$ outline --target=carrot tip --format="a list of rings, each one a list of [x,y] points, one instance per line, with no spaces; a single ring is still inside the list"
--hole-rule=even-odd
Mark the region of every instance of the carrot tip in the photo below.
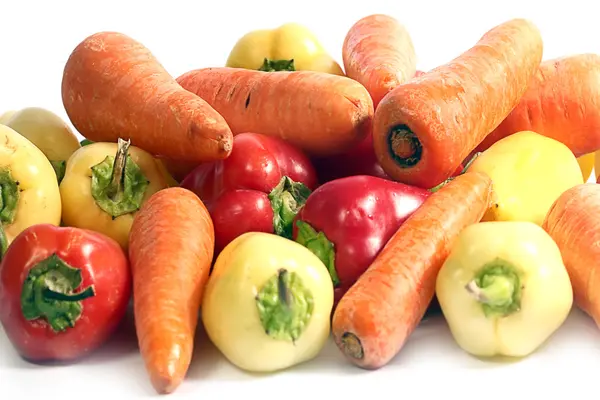
[[[364,350],[361,343],[360,339],[354,334],[349,332],[343,332],[341,339],[341,348],[345,355],[351,358],[358,360],[362,360],[364,357]]]
[[[398,166],[402,168],[409,168],[417,165],[420,161],[422,156],[423,148],[422,144],[416,134],[406,125],[401,125],[391,128],[388,137],[388,145],[391,156]]]
[[[153,377],[151,380],[153,386],[157,393],[162,395],[166,394],[170,394],[176,390],[180,383],[180,381],[176,381],[168,377]]]

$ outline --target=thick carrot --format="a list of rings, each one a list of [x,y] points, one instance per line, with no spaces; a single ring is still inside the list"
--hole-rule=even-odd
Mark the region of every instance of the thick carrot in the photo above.
[[[600,262],[600,208],[600,185],[593,183],[579,185],[565,191],[554,203],[550,209],[542,225],[559,247],[566,268],[572,283],[575,304],[592,318],[600,328]]]
[[[234,134],[246,132],[256,132],[284,139],[312,156],[325,156],[342,153],[361,142],[370,133],[373,115],[373,105],[369,93],[361,84],[349,78],[325,73],[309,71],[281,72],[265,72],[234,68],[221,67],[201,69],[188,72],[176,79],[184,88],[200,96],[225,117]]]
[[[533,131],[564,143],[577,157],[600,150],[600,54],[579,54],[542,62],[538,71],[520,102],[501,124],[485,138],[475,151],[483,151],[499,140],[520,131]]]
[[[223,117],[202,99],[182,88],[157,60],[145,46],[126,35],[114,32],[100,32],[86,38],[72,52],[64,69],[62,85],[62,99],[69,118],[77,130],[89,140],[115,142],[119,138],[130,139],[132,144],[153,154],[190,162],[206,162],[225,158],[231,153],[233,136]]]
[[[367,270],[341,300],[333,316],[332,331],[337,345],[351,362],[364,369],[377,369],[388,363],[401,349],[424,315],[434,295],[436,277],[458,234],[467,226],[479,222],[491,203],[492,183],[487,175],[477,172],[466,172],[456,178],[429,197],[426,201],[399,229],[388,242]]]
[[[492,130],[496,128],[517,104],[540,65],[543,48],[540,32],[531,22],[521,19],[514,19],[493,28],[484,35],[475,46],[445,65],[440,66],[395,88],[381,101],[375,113],[373,131],[375,152],[382,167],[393,179],[409,184],[426,188],[434,187],[450,177],[464,159]]]
[[[412,78],[415,74],[417,58],[412,40],[406,28],[389,15],[375,14],[363,18],[356,22],[350,29],[345,38],[342,49],[342,56],[346,75],[364,85],[371,95],[375,108],[390,90]]]
[[[180,385],[186,374],[191,361],[200,304],[203,290],[208,277],[214,249],[214,227],[208,212],[201,200],[192,192],[182,188],[172,187],[158,192],[151,196],[136,215],[130,233],[129,255],[132,269],[135,325],[141,353],[153,386],[158,393],[170,393]]]

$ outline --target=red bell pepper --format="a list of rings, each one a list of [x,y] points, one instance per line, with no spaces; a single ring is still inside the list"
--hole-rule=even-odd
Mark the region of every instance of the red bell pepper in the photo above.
[[[226,159],[200,165],[196,168],[181,182],[180,186],[193,191],[202,199],[211,215],[215,231],[215,257],[229,243],[238,236],[248,231],[274,233],[287,238],[291,238],[293,219],[310,193],[317,185],[316,173],[308,157],[301,151],[284,140],[256,133],[242,133],[234,137],[232,153]]]
[[[95,350],[111,336],[124,316],[130,299],[132,281],[127,257],[117,242],[101,234],[82,229],[40,224],[31,226],[16,237],[9,247],[0,266],[0,321],[11,343],[23,358],[32,362],[69,361],[79,358]]]
[[[311,194],[297,216],[294,225],[294,240],[308,248],[322,260],[329,270],[335,289],[335,299],[336,303],[370,265],[386,243],[408,217],[427,199],[431,192],[427,190],[380,178],[362,175],[343,178],[331,181],[322,185]]]

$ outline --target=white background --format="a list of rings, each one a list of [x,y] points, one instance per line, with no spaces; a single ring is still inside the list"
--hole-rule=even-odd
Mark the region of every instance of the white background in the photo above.
[[[597,1],[461,1],[457,0],[336,2],[330,1],[190,1],[52,1],[0,0],[0,111],[31,106],[45,107],[67,118],[61,103],[60,88],[63,66],[71,51],[86,36],[98,31],[113,30],[125,33],[144,43],[175,77],[193,68],[223,65],[231,48],[239,37],[250,30],[272,27],[291,21],[300,22],[312,29],[331,53],[341,62],[341,45],[348,28],[358,19],[371,13],[387,13],[399,19],[410,31],[417,51],[419,69],[427,70],[446,62],[474,44],[485,31],[510,18],[521,17],[532,19],[542,32],[545,44],[544,59],[583,52],[600,52],[600,27]],[[600,368],[600,331],[590,319],[575,310],[569,320],[539,352],[517,363],[495,363],[479,361],[464,354],[454,343],[443,320],[439,318],[422,324],[393,363],[378,371],[365,372],[347,364],[333,345],[326,348],[320,357],[312,362],[272,376],[250,376],[231,367],[201,334],[188,378],[172,397],[202,399],[305,399],[310,398],[361,399],[378,397],[387,399],[440,398],[489,400],[576,396],[597,397],[597,381]],[[35,366],[20,360],[0,330],[0,399],[40,396],[47,398],[103,398],[119,396],[137,398],[154,396],[136,347],[135,334],[129,323],[114,340],[92,357],[73,366],[49,367]]]

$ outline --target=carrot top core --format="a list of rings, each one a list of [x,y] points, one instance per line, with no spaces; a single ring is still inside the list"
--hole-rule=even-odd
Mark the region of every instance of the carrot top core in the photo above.
[[[474,279],[467,284],[465,288],[481,305],[486,317],[504,317],[520,310],[521,304],[522,289],[520,276],[513,264],[499,258],[496,259],[484,265],[474,278]]]
[[[0,168],[0,221],[4,224],[13,224],[17,210],[17,206],[20,196],[19,183],[12,178],[12,175],[10,170],[6,168]]]
[[[415,166],[420,162],[422,155],[423,147],[419,139],[407,125],[399,125],[391,129],[388,138],[389,149],[392,157],[397,164],[402,168],[409,168]]]
[[[303,221],[299,220],[296,223],[298,230],[296,241],[297,242],[307,248],[323,262],[327,268],[332,280],[334,287],[336,287],[341,283],[335,267],[335,246],[326,236],[322,231],[317,232],[311,225]]]
[[[294,59],[286,60],[270,60],[265,58],[263,63],[259,69],[259,71],[269,72],[284,71],[295,71]]]
[[[140,207],[149,182],[141,170],[128,154],[130,142],[119,139],[116,157],[107,156],[102,162],[92,167],[91,193],[97,205],[114,219],[122,215],[128,214],[137,211]]]
[[[354,334],[349,332],[344,332],[341,337],[341,342],[344,353],[348,356],[355,359],[359,360],[364,358],[364,350],[361,343],[360,339]]]
[[[74,325],[82,312],[82,305],[81,301],[95,295],[94,286],[89,286],[81,292],[73,293],[82,283],[81,270],[70,266],[56,254],[52,254],[51,256],[41,261],[31,268],[23,284],[21,295],[21,308],[24,318],[30,321],[43,318],[47,321],[54,332],[61,332]]]
[[[314,300],[312,294],[303,284],[300,277],[294,272],[289,272],[285,269],[281,269],[266,282],[255,298],[262,326],[266,334],[276,340],[295,341],[302,335],[312,316],[314,305]]]

